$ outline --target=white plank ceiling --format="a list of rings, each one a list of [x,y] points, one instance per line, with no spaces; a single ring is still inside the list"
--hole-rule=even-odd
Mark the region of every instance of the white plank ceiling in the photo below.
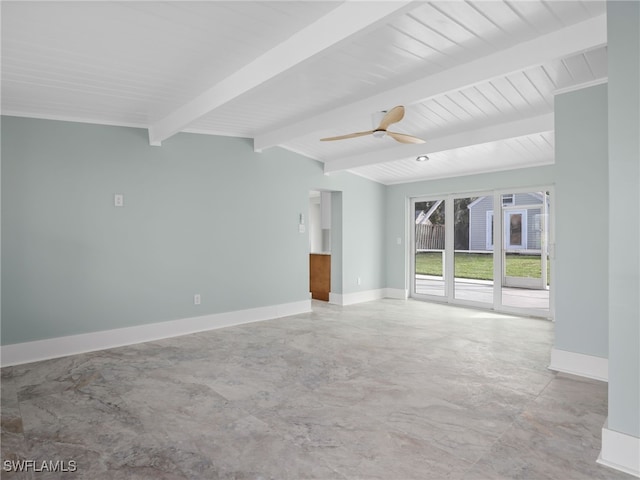
[[[278,146],[324,162],[326,172],[347,170],[382,183],[391,184],[553,163],[553,101],[555,93],[607,81],[605,3],[598,1],[498,1],[384,2],[262,1],[24,2],[2,1],[2,114],[148,128],[153,145],[168,141],[178,131],[252,138],[257,151]],[[399,104],[406,105],[406,117],[389,129],[426,139],[423,145],[402,145],[391,139],[370,136],[334,142],[320,142],[319,138],[372,129],[372,114]],[[414,158],[421,153],[429,154],[429,162],[417,163]]]

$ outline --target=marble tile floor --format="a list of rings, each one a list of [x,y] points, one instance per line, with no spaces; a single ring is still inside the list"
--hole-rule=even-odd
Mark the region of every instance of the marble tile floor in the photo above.
[[[603,383],[551,372],[547,368],[554,326],[548,321],[420,302],[385,299],[342,308],[315,301],[312,313],[2,369],[2,461],[19,459],[76,462],[76,472],[1,472],[2,478],[163,479],[543,479],[621,479],[633,478],[595,463],[600,447],[600,434],[607,412],[607,387]]]

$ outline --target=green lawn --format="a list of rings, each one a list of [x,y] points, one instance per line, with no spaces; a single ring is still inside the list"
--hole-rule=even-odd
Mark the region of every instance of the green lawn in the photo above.
[[[489,280],[493,279],[493,256],[489,254],[461,253],[455,253],[455,276],[459,278],[465,278],[485,280]],[[540,256],[528,255],[507,254],[506,267],[507,276],[539,278],[541,274],[541,267]],[[416,273],[421,274],[440,276],[442,275],[442,254],[439,252],[422,252],[416,254]],[[547,265],[547,271],[549,274],[549,265]]]

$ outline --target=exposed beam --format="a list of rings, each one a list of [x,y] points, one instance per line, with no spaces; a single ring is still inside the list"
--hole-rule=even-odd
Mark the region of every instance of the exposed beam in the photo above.
[[[391,2],[369,2],[364,9],[361,1],[347,1],[336,8],[307,27],[297,32],[289,38],[231,75],[175,110],[164,118],[149,126],[149,137],[151,145],[160,145],[162,141],[177,133],[199,118],[226,103],[345,39],[373,27],[391,15],[407,9],[412,2],[408,0],[400,0]]]
[[[519,120],[496,124],[471,130],[463,131],[440,137],[428,139],[427,144],[405,145],[347,157],[325,162],[324,167],[324,173],[330,173],[375,164],[388,162],[404,158],[433,153],[458,148],[539,133],[546,132],[554,130],[554,113],[548,113]]]
[[[605,14],[535,38],[511,47],[426,77],[403,84],[362,100],[348,104],[258,135],[254,139],[254,149],[258,151],[274,146],[283,144],[292,139],[302,137],[336,124],[336,119],[367,118],[371,113],[398,104],[408,105],[425,101],[440,95],[475,85],[525,69],[545,64],[550,61],[586,51],[606,44],[607,39]]]

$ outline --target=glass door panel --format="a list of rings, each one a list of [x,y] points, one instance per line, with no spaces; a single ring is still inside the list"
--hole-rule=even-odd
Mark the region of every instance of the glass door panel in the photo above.
[[[414,222],[414,245],[412,295],[438,296],[442,297],[446,296],[445,273],[445,199],[440,199],[423,201],[415,200],[412,207]]]
[[[454,299],[470,302],[493,304],[494,298],[493,289],[494,285],[493,278],[493,195],[477,197],[454,198]]]
[[[539,310],[549,310],[549,287],[548,228],[549,192],[524,192],[501,196],[503,221],[502,262],[503,271],[502,280],[502,306]]]

